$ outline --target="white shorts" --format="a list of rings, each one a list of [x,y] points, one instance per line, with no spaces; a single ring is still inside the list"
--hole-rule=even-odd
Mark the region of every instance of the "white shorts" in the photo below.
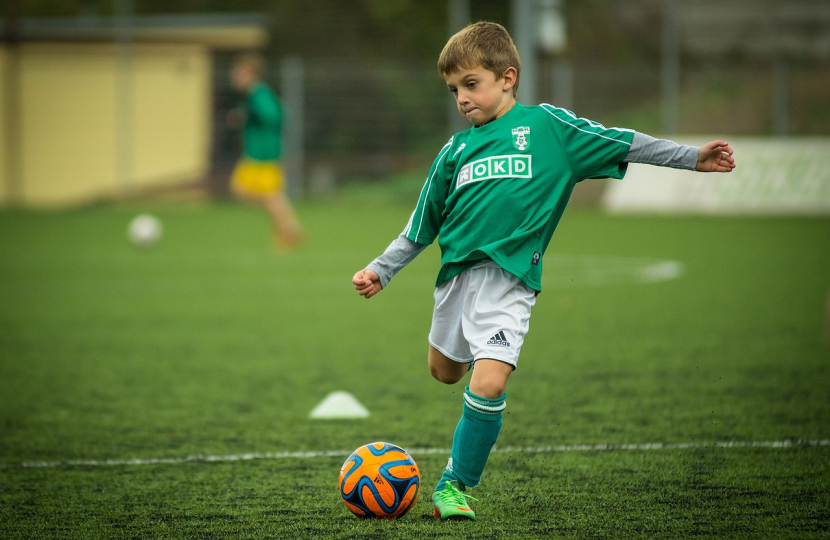
[[[531,310],[536,300],[536,292],[527,286],[517,277],[498,266],[495,262],[487,261],[471,268],[438,287],[434,292],[435,305],[429,339],[430,345],[450,359],[460,363],[469,363],[481,359],[492,359],[508,363],[515,368],[524,339],[528,331]]]

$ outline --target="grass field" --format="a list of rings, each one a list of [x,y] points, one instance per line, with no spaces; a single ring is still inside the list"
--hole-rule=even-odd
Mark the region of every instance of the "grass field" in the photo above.
[[[264,216],[236,204],[109,206],[73,211],[0,213],[0,536],[4,538],[471,538],[828,538],[830,529],[830,354],[824,332],[830,280],[830,218],[612,217],[590,211],[569,209],[547,254],[545,280],[518,369],[511,378],[505,426],[476,495],[477,522],[442,523],[432,520],[429,493],[446,461],[449,441],[460,411],[462,386],[446,387],[432,380],[426,368],[426,343],[438,255],[434,246],[400,274],[380,296],[365,302],[351,289],[350,276],[378,254],[403,226],[412,208],[391,196],[356,194],[299,206],[310,241],[294,254],[273,252]],[[338,499],[338,468],[352,448],[384,439],[412,450],[424,476],[422,496],[408,516],[394,522],[358,520]],[[366,420],[309,421],[310,410],[334,389],[350,391],[373,413]],[[125,225],[138,211],[150,211],[164,220],[165,238],[152,250],[136,249],[125,240]]]

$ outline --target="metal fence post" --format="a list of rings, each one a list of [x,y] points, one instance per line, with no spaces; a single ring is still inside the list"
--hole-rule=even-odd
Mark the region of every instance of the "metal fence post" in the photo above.
[[[679,0],[663,0],[662,48],[661,53],[661,96],[662,130],[665,135],[671,135],[677,133],[678,125],[678,116],[680,76]]]
[[[121,196],[128,190],[132,183],[133,163],[133,88],[134,80],[132,73],[134,66],[133,52],[134,30],[134,9],[133,0],[115,0],[114,10],[115,16],[116,93],[115,100],[115,112],[116,192]]]
[[[778,57],[773,62],[773,80],[772,113],[773,135],[780,137],[786,137],[788,130],[789,102],[789,66],[785,59]]]
[[[534,105],[538,104],[537,93],[537,46],[538,42],[536,14],[537,10],[537,0],[512,0],[511,7],[511,34],[521,59],[521,70],[518,95],[519,102],[525,105]]]
[[[470,0],[449,0],[448,36],[451,36],[465,27],[470,21],[471,16],[470,11]],[[459,114],[457,106],[454,99],[448,99],[448,128],[450,133],[456,133],[470,127],[468,121]],[[449,91],[447,93],[449,98]]]
[[[283,164],[287,179],[287,194],[294,199],[299,199],[303,197],[305,184],[305,159],[304,128],[305,124],[304,97],[305,90],[303,61],[295,56],[282,59],[280,66],[280,78],[281,84],[280,95],[285,111],[282,133],[283,149]]]

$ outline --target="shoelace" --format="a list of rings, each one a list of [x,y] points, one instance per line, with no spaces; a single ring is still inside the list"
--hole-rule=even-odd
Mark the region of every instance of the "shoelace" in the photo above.
[[[442,502],[446,504],[451,504],[457,506],[466,506],[465,497],[477,501],[478,499],[470,495],[466,494],[454,486],[450,481],[445,481],[446,487],[448,488],[437,493]]]

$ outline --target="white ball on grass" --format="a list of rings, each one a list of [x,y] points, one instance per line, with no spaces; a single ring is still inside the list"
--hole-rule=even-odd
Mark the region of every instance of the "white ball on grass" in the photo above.
[[[148,214],[140,214],[131,221],[128,228],[128,236],[130,240],[135,246],[148,247],[155,245],[160,239],[162,235],[162,225],[160,219]]]

